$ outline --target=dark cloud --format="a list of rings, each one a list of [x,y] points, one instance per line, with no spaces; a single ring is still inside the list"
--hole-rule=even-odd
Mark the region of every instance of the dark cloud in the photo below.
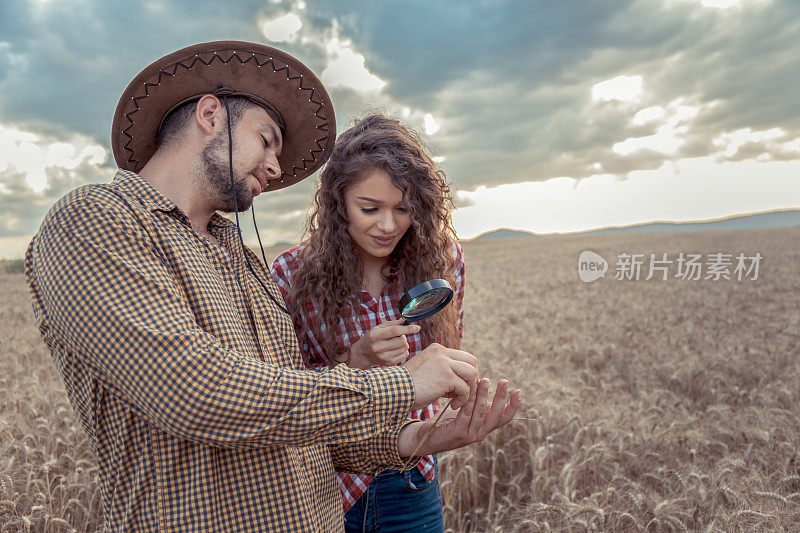
[[[25,66],[0,78],[0,115],[4,121],[50,130],[52,124],[88,135],[107,145],[110,132],[110,120],[120,95],[131,79],[147,64],[173,50],[198,42],[222,39],[232,39],[264,41],[254,20],[280,8],[267,2],[250,0],[228,3],[204,1],[157,1],[132,3],[122,9],[118,3],[95,0],[76,2],[55,1],[44,3],[38,9],[25,0],[3,0],[0,20],[9,21],[19,14],[24,23],[3,28],[2,41],[10,43],[6,50],[0,49],[0,60],[7,64],[10,55],[22,55]]]
[[[580,178],[599,173],[625,174],[633,170],[657,168],[666,160],[719,154],[720,148],[711,141],[726,132],[744,128],[761,131],[780,126],[786,133],[783,142],[800,137],[800,11],[800,3],[793,0],[742,1],[742,5],[726,10],[706,8],[691,0],[621,0],[572,2],[528,1],[430,2],[309,0],[300,15],[305,25],[299,34],[308,39],[276,45],[298,56],[320,75],[327,61],[323,38],[332,36],[336,18],[339,38],[351,40],[355,50],[365,56],[367,69],[388,83],[380,97],[368,103],[363,94],[344,88],[330,88],[341,132],[355,117],[375,109],[396,112],[405,105],[417,114],[431,112],[443,128],[428,140],[432,150],[447,157],[442,166],[457,190],[562,176]],[[293,9],[291,3],[249,0],[225,3],[207,1],[171,0],[127,4],[89,0],[77,2],[5,0],[0,3],[0,122],[55,136],[76,132],[86,134],[108,149],[111,114],[124,87],[143,66],[168,52],[195,42],[219,39],[266,41],[257,22],[264,17],[274,18]],[[313,189],[312,179],[300,186],[267,195],[258,201],[260,228],[273,239],[290,241],[304,221],[285,214],[307,208]],[[646,148],[623,156],[613,151],[614,144],[629,138],[653,135],[675,111],[667,105],[679,100],[700,110],[676,135],[682,142],[676,153],[666,155]],[[80,168],[62,177],[51,175],[51,192],[36,196],[21,185],[0,198],[0,205],[33,229],[45,210],[23,214],[17,204],[48,201],[63,188],[91,179],[96,169]],[[592,85],[619,75],[642,75],[644,92],[637,103],[592,102]],[[774,159],[799,159],[800,155],[775,143],[753,141],[745,144],[729,159],[738,160],[767,154]],[[636,111],[655,104],[667,108],[665,119],[637,126],[630,123]],[[7,186],[21,177],[5,173],[0,178]]]
[[[629,0],[615,0],[601,3],[584,2],[577,10],[573,2],[519,1],[450,2],[417,2],[411,8],[407,2],[329,2],[320,7],[328,17],[341,17],[343,34],[352,38],[367,55],[371,70],[380,77],[392,81],[387,91],[398,99],[426,106],[433,105],[453,81],[462,80],[476,72],[489,73],[497,79],[514,78],[535,85],[554,78],[588,53],[587,44],[600,38],[598,31],[602,23],[627,4]]]
[[[780,126],[789,132],[788,138],[800,137],[800,103],[794,94],[800,77],[800,57],[796,43],[800,43],[800,3],[771,2],[728,11],[702,8],[692,2],[666,2],[662,10],[653,10],[653,2],[634,2],[608,16],[597,16],[592,31],[579,39],[578,48],[585,51],[585,56],[573,55],[575,61],[558,70],[541,69],[544,75],[528,78],[519,70],[516,88],[502,79],[490,86],[485,74],[461,80],[451,105],[441,104],[445,121],[454,121],[457,128],[465,133],[444,146],[452,172],[464,187],[567,175],[580,178],[597,172],[592,162],[601,161],[604,171],[621,173],[660,166],[664,160],[708,155],[718,150],[710,141],[724,132],[745,127],[762,130]],[[633,126],[630,121],[634,112],[651,105],[664,105],[681,97],[686,105],[700,106],[700,114],[685,133],[677,134],[684,141],[677,153],[666,156],[646,149],[623,157],[611,151],[614,144],[628,138],[652,135],[661,122],[646,126]],[[620,74],[644,76],[644,95],[634,107],[589,102],[592,84]],[[486,126],[497,123],[498,134]]]
[[[45,214],[56,201],[68,192],[87,183],[109,182],[113,177],[114,169],[107,167],[99,167],[85,162],[72,169],[53,167],[45,169],[49,184],[43,192],[37,193],[27,186],[24,173],[14,170],[0,171],[0,183],[7,192],[0,195],[0,211],[3,215],[0,219],[0,237],[31,234],[37,230]],[[0,250],[1,256],[4,250]]]

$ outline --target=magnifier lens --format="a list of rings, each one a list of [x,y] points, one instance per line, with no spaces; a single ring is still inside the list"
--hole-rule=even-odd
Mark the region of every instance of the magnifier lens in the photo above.
[[[442,305],[450,295],[449,289],[433,289],[411,300],[402,312],[403,316],[410,318],[425,314]]]
[[[447,305],[453,297],[453,291],[448,282],[442,279],[433,279],[428,281],[418,284],[403,295],[400,300],[401,314],[405,320],[404,324],[424,319],[436,313]]]

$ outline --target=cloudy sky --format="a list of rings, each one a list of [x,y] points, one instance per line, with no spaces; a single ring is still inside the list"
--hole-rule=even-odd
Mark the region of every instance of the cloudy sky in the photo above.
[[[355,118],[375,110],[396,115],[420,131],[451,182],[460,206],[453,217],[462,239],[502,226],[541,232],[563,232],[656,220],[700,220],[781,208],[800,208],[800,3],[796,0],[605,0],[440,2],[436,1],[252,0],[145,0],[135,3],[100,0],[1,0],[0,15],[0,257],[19,257],[50,205],[67,191],[84,183],[110,181],[114,170],[109,140],[112,114],[123,88],[146,65],[170,51],[198,42],[225,39],[257,41],[281,48],[297,56],[321,77],[334,101],[340,132]],[[255,204],[265,242],[298,240],[315,182],[310,179],[294,187],[261,196]]]

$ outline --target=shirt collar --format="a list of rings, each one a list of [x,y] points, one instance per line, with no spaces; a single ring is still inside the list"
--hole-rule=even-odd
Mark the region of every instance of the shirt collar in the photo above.
[[[118,169],[115,175],[112,183],[122,191],[140,200],[144,206],[152,211],[162,211],[168,213],[174,212],[188,221],[188,217],[183,212],[177,205],[162,194],[153,186],[137,173],[121,169]],[[221,227],[235,226],[235,223],[215,212],[210,219],[210,224]]]
[[[118,168],[112,183],[122,191],[140,200],[144,206],[151,210],[157,210],[168,212],[179,209],[177,205],[162,194],[146,180],[136,173]]]

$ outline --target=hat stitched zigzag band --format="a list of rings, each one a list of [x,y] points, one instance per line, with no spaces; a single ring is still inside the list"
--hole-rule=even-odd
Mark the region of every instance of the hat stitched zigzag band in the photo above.
[[[167,67],[158,69],[158,78],[156,82],[143,82],[145,95],[130,97],[137,109],[122,114],[129,121],[129,125],[120,132],[129,139],[121,148],[130,153],[127,159],[129,163],[138,164],[139,160],[135,153],[135,149],[129,147],[134,137],[127,132],[136,122],[130,117],[141,109],[138,100],[150,97],[150,87],[156,87],[161,85],[163,75],[174,77],[180,67],[190,71],[199,62],[208,67],[216,60],[226,64],[235,58],[243,65],[253,60],[259,69],[266,65],[271,66],[273,73],[285,71],[286,80],[299,80],[298,90],[310,91],[308,101],[318,106],[313,114],[324,122],[314,127],[326,134],[313,140],[318,149],[310,149],[309,154],[312,159],[302,158],[302,167],[292,164],[292,173],[282,171],[281,183],[284,176],[296,177],[298,171],[308,169],[308,165],[317,161],[319,154],[325,151],[325,145],[320,143],[327,140],[330,134],[327,117],[320,113],[325,103],[314,99],[315,87],[303,87],[303,74],[292,76],[289,67],[288,63],[277,69],[273,57],[261,63],[258,59],[254,51],[244,60],[235,49],[228,58],[224,59],[216,50],[207,62],[197,53],[188,67],[183,61],[179,61]]]

